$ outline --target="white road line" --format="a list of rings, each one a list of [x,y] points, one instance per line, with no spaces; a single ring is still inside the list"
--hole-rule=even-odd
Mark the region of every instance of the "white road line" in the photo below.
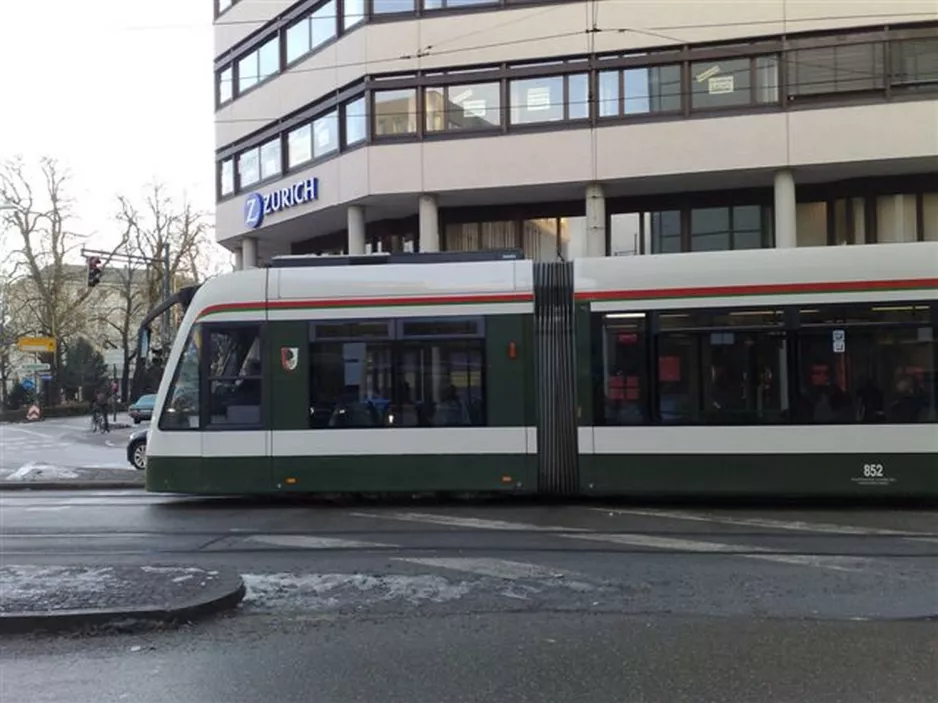
[[[883,528],[862,527],[800,521],[787,521],[764,518],[737,518],[714,515],[705,515],[667,511],[599,508],[588,508],[593,511],[626,515],[632,515],[701,522],[708,522],[736,526],[808,532],[819,532],[835,534],[867,536],[899,536],[913,538],[934,538],[929,534]]]
[[[766,561],[822,568],[840,571],[858,571],[871,563],[869,559],[852,557],[778,554],[769,549],[747,545],[672,538],[650,535],[606,534],[565,534],[561,537],[583,540],[604,542],[657,549],[701,553],[722,554]]]
[[[539,531],[548,532],[569,531],[573,528],[553,527],[530,524],[471,518],[463,518],[420,513],[362,513],[356,512],[349,515],[374,519],[390,519],[402,521],[437,524],[441,525],[477,529],[484,529],[514,531]]]
[[[54,440],[57,439],[53,436],[37,432],[36,431],[20,427],[8,426],[3,429],[3,432],[11,431],[15,431],[40,437],[47,440]]]
[[[26,507],[25,510],[31,512],[49,512],[60,511],[69,509],[70,506],[38,506]]]
[[[403,562],[425,566],[435,567],[509,580],[554,580],[572,577],[582,579],[587,579],[584,575],[557,569],[550,569],[536,564],[489,558],[393,558],[393,561]]]
[[[420,513],[394,513],[380,514],[352,513],[357,516],[457,526],[478,529],[553,532],[564,538],[588,541],[605,542],[654,549],[728,555],[787,564],[817,567],[841,571],[853,571],[870,564],[870,559],[833,556],[816,556],[777,554],[773,550],[746,545],[696,540],[688,540],[646,535],[601,534],[591,532],[582,528],[568,528],[557,526],[545,526],[471,518],[460,518]]]
[[[384,548],[396,546],[388,544],[312,536],[302,535],[282,535],[270,534],[268,535],[253,535],[246,538],[251,541],[278,546],[293,547],[305,549]]]

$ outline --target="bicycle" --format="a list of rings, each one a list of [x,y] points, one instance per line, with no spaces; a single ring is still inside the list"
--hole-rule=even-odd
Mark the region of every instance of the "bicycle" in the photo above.
[[[91,421],[91,431],[94,433],[100,429],[103,434],[108,431],[103,413],[99,408],[95,408],[92,412]]]

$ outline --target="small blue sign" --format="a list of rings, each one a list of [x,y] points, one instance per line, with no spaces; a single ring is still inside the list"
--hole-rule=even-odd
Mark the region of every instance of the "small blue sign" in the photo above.
[[[44,375],[40,375],[40,379],[45,382],[48,382],[52,380],[52,375],[50,374],[42,374]]]
[[[21,381],[21,385],[26,391],[30,391],[34,390],[35,386],[33,379],[27,378]]]
[[[252,193],[247,196],[244,205],[244,225],[250,229],[258,228],[262,223],[265,216],[274,213],[308,202],[318,200],[318,178],[312,177],[293,184],[265,194],[259,193]]]

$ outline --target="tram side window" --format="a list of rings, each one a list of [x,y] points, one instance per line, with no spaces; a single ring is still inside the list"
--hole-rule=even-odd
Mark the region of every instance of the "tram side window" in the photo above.
[[[593,379],[601,379],[601,387],[595,389],[597,423],[607,425],[629,425],[644,424],[647,420],[648,373],[647,375],[645,313],[616,313],[604,315],[598,348],[602,356],[594,361],[602,368],[601,374],[595,374]]]
[[[936,382],[934,329],[929,305],[891,304],[876,306],[831,306],[800,311],[799,349],[801,362],[801,375],[799,387],[799,421],[812,424],[888,423],[897,424],[938,422],[936,410]]]
[[[315,429],[370,428],[387,426],[392,419],[391,404],[393,388],[391,346],[391,327],[389,321],[373,321],[351,322],[317,322],[311,325],[310,360],[310,426]]]
[[[208,353],[209,425],[215,427],[258,427],[262,425],[262,395],[261,328],[259,324],[207,325],[206,330]]]
[[[782,312],[735,310],[715,313],[685,312],[664,313],[659,317],[661,329],[658,340],[658,409],[662,423],[685,424],[743,425],[776,424],[787,422],[790,415],[788,404],[787,344]]]
[[[190,332],[185,351],[181,356],[174,375],[161,416],[159,425],[161,430],[188,429],[200,429],[200,385],[199,381],[201,330],[199,325],[194,325]]]
[[[459,319],[412,319],[395,321],[319,322],[311,323],[310,364],[311,428],[324,429],[353,428],[465,426],[485,424],[485,401],[483,392],[484,338],[481,320]]]

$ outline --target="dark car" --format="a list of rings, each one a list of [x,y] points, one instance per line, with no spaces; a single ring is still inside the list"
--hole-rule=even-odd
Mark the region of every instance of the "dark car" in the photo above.
[[[128,408],[128,413],[135,424],[139,424],[143,420],[151,421],[156,398],[156,394],[148,394],[142,396]]]
[[[135,468],[142,471],[146,469],[146,451],[148,430],[139,430],[132,433],[127,444],[127,458],[130,464]]]

